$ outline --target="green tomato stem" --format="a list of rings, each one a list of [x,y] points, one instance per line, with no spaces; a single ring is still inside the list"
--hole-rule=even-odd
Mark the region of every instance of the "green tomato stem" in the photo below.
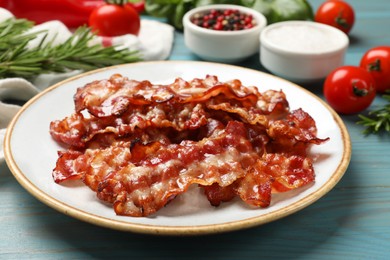
[[[358,97],[363,97],[368,95],[369,91],[366,89],[362,89],[358,88],[355,84],[357,83],[353,83],[353,94]]]
[[[369,64],[368,67],[368,71],[380,71],[381,69],[381,63],[380,59],[376,59],[374,62]]]
[[[129,2],[126,0],[106,0],[104,1],[108,4],[118,5],[122,6],[126,4],[127,3]]]
[[[345,20],[342,16],[342,12],[341,10],[339,14],[335,19],[336,24],[337,24],[346,29],[347,29],[351,26],[347,23],[346,18]]]

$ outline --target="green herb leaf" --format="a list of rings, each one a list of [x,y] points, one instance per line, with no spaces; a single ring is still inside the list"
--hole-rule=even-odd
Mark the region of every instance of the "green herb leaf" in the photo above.
[[[172,25],[177,29],[182,30],[183,28],[182,19],[184,14],[188,11],[196,7],[201,6],[215,4],[234,4],[248,7],[258,11],[265,15],[269,24],[287,20],[313,20],[314,14],[311,6],[307,0],[145,0],[145,7],[148,14],[153,16],[166,18],[168,23]]]
[[[389,133],[390,131],[390,91],[388,91],[389,94],[385,94],[382,96],[387,102],[384,106],[377,109],[369,112],[368,115],[369,116],[359,115],[360,120],[356,123],[365,126],[365,130],[362,132],[365,134],[377,134],[380,132],[384,131]]]
[[[28,42],[36,38],[38,34],[46,32],[27,33],[27,30],[33,26],[33,23],[23,19],[8,19],[0,24],[0,78],[15,77],[31,78],[41,73],[60,72],[65,72],[71,70],[81,70],[86,71],[113,65],[135,62],[141,60],[138,51],[131,51],[127,49],[116,49],[115,46],[105,47],[101,44],[97,44],[90,46],[91,41],[96,35],[92,33],[90,29],[86,27],[79,27],[68,40],[61,44],[54,46],[51,42],[43,44],[47,34],[43,36],[39,45],[33,48],[27,48]]]

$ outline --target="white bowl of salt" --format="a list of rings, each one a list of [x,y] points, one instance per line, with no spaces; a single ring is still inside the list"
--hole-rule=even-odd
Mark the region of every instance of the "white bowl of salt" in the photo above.
[[[327,25],[309,21],[288,21],[273,24],[266,27],[262,32],[260,36],[260,60],[263,66],[273,74],[294,82],[301,83],[316,81],[323,79],[334,69],[343,65],[346,51],[349,44],[349,40],[346,34],[340,30]]]

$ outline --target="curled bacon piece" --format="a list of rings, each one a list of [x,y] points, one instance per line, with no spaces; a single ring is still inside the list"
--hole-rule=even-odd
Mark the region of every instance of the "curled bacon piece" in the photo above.
[[[78,151],[70,150],[66,151],[59,151],[58,153],[59,157],[57,161],[56,166],[52,172],[53,178],[56,183],[59,183],[68,180],[73,180],[82,178],[82,173],[78,170],[77,163],[77,159],[81,157],[82,153]]]
[[[290,112],[287,99],[282,91],[268,90],[261,93],[254,87],[244,87],[238,79],[220,83],[216,76],[208,76],[204,79],[195,79],[188,81],[178,78],[170,85],[157,85],[147,81],[134,81],[116,74],[106,80],[94,81],[78,89],[74,97],[75,112],[64,119],[51,122],[50,133],[57,142],[67,145],[69,149],[58,153],[59,157],[52,174],[56,183],[80,179],[97,194],[98,198],[112,204],[117,214],[140,217],[152,215],[194,184],[200,185],[212,205],[216,206],[237,196],[250,205],[257,207],[266,207],[270,205],[273,192],[283,192],[304,186],[316,179],[311,159],[306,155],[310,145],[318,145],[328,140],[317,138],[315,121],[302,108]]]
[[[74,97],[76,112],[79,112],[85,109],[90,113],[96,117],[118,116],[125,112],[130,106],[137,105],[154,105],[168,102],[172,103],[181,104],[192,102],[193,103],[200,103],[208,100],[213,97],[220,95],[224,95],[229,99],[235,99],[239,100],[244,104],[252,106],[257,102],[258,97],[258,93],[243,87],[241,83],[237,80],[224,84],[219,82],[215,76],[208,76],[205,80],[195,79],[191,82],[187,82],[179,78],[171,85],[155,85],[148,81],[140,81],[130,80],[118,74],[114,74],[109,80],[95,81],[83,87],[78,89]]]
[[[50,122],[50,133],[53,138],[58,142],[70,145],[76,147],[83,147],[85,144],[83,137],[86,135],[88,122],[84,121],[84,116],[80,113],[76,113],[62,120],[58,120]]]
[[[136,107],[126,112],[119,117],[109,117],[99,118],[95,117],[85,118],[82,113],[75,113],[70,116],[62,120],[58,120],[51,122],[50,131],[53,137],[59,142],[81,148],[85,147],[88,142],[93,139],[95,135],[113,133],[118,136],[125,136],[134,133],[136,129],[159,128],[166,128],[170,127],[178,131],[197,129],[207,124],[207,113],[200,104],[189,103],[179,107],[163,105],[140,107]]]
[[[76,112],[67,118],[51,122],[51,134],[57,141],[81,148],[97,134],[108,133],[114,133],[121,137],[133,132],[137,128],[145,129],[149,127],[160,128],[172,127],[178,131],[196,129],[206,124],[207,120],[214,111],[222,111],[226,114],[234,114],[242,119],[240,121],[248,122],[253,125],[258,124],[267,125],[270,118],[278,118],[287,113],[288,109],[288,103],[283,92],[270,90],[260,93],[254,88],[244,88],[239,80],[233,80],[223,84],[214,76],[208,76],[205,80],[197,79],[187,82],[181,79],[176,79],[172,85],[154,85],[147,81],[140,82],[128,79],[116,74],[108,80],[96,81],[78,89],[74,98]],[[88,118],[84,118],[82,111],[87,110],[92,116]]]
[[[216,130],[213,135],[198,142],[190,141],[184,141],[179,144],[172,144],[167,146],[159,145],[151,148],[147,146],[140,145],[133,147],[132,153],[142,154],[144,158],[137,158],[137,161],[123,168],[110,178],[100,183],[98,191],[98,197],[107,201],[113,201],[116,213],[121,215],[140,216],[150,215],[167,204],[173,198],[186,191],[191,184],[209,185],[216,183],[223,187],[228,186],[238,179],[243,177],[255,162],[258,156],[253,150],[246,136],[243,124],[238,122],[231,122],[222,130]],[[144,153],[144,149],[151,150]],[[115,192],[111,191],[115,186]]]
[[[301,187],[314,181],[315,175],[311,159],[295,155],[291,156],[286,156],[279,154],[264,154],[248,172],[244,177],[237,180],[234,184],[227,187],[223,187],[215,184],[211,186],[204,186],[205,193],[212,205],[218,205],[222,202],[228,201],[232,199],[237,195],[248,204],[258,207],[266,207],[270,205],[271,201],[271,192],[283,192]]]
[[[315,122],[311,116],[307,113],[301,109],[297,109],[288,114],[285,118],[279,120],[271,121],[269,126],[267,132],[272,141],[268,148],[274,152],[294,154],[306,156],[306,152],[309,144],[320,144],[328,140],[330,138],[321,139],[316,136],[317,130]]]

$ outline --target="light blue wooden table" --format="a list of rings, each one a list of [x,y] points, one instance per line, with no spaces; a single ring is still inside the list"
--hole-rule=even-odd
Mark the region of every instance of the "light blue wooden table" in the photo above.
[[[193,237],[171,237],[151,236],[115,231],[88,224],[59,213],[43,204],[26,192],[14,178],[4,163],[0,167],[0,259],[24,259],[28,258],[45,259],[127,258],[132,259],[262,259],[270,258],[275,259],[287,258],[292,259],[390,259],[390,135],[377,136],[373,135],[366,137],[361,134],[362,128],[354,123],[358,120],[356,116],[342,116],[352,139],[352,158],[348,169],[344,177],[332,191],[315,203],[299,212],[282,219],[259,227],[223,234]],[[379,45],[390,45],[390,1],[386,0],[349,0],[356,10],[356,24],[350,36],[351,42],[346,58],[346,64],[357,65],[364,52],[370,48]],[[170,60],[198,60],[185,47],[181,33],[177,33]],[[239,65],[256,69],[263,70],[256,55],[253,58]],[[314,86],[304,86],[321,96],[321,83]],[[310,0],[315,10],[322,1],[318,0]],[[374,105],[383,104],[383,100],[377,99]]]

